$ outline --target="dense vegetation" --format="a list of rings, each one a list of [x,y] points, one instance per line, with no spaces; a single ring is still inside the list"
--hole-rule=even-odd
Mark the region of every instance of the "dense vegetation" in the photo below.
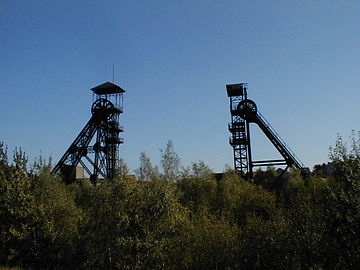
[[[26,269],[354,269],[360,265],[360,160],[359,141],[355,140],[349,151],[341,137],[330,151],[330,157],[336,166],[333,177],[322,178],[313,176],[303,180],[295,170],[286,176],[275,191],[268,191],[266,186],[276,178],[275,172],[270,169],[260,175],[265,178],[264,185],[256,185],[246,182],[231,170],[226,171],[221,179],[216,180],[204,162],[194,163],[190,167],[180,169],[180,161],[169,142],[162,152],[161,169],[153,166],[144,152],[140,158],[140,166],[137,171],[138,181],[125,176],[129,173],[126,165],[121,162],[116,179],[95,187],[85,181],[81,184],[63,185],[59,177],[50,174],[51,165],[40,159],[28,168],[26,158],[22,150],[16,150],[10,163],[4,145],[0,144],[0,265],[17,266]]]

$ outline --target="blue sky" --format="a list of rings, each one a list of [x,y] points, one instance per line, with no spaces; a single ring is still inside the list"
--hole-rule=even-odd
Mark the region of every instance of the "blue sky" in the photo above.
[[[31,158],[41,155],[58,160],[89,119],[92,96],[90,88],[112,79],[112,66],[115,65],[115,82],[126,90],[124,108],[121,123],[125,128],[125,144],[121,145],[120,154],[132,169],[137,168],[140,152],[145,151],[156,164],[160,157],[159,148],[163,148],[168,140],[172,140],[184,166],[201,159],[216,171],[222,171],[225,164],[233,164],[232,149],[228,144],[229,101],[226,95],[225,84],[248,81],[250,96],[257,104],[260,111],[306,166],[328,161],[328,147],[334,144],[337,132],[348,137],[352,128],[359,131],[360,115],[360,67],[359,2],[350,0],[290,1],[286,0],[218,1],[170,1],[67,1],[36,1],[0,0],[0,92],[1,96],[0,139],[12,149],[20,145]],[[257,127],[252,127],[254,159],[277,158],[277,153]]]

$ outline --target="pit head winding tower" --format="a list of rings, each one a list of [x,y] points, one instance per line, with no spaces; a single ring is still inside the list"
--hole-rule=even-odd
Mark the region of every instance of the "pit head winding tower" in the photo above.
[[[123,94],[125,90],[110,81],[90,89],[93,91],[93,103],[91,109],[92,116],[83,129],[54,168],[53,173],[61,172],[65,182],[74,182],[76,177],[76,169],[79,164],[90,177],[90,179],[93,183],[97,183],[101,178],[112,180],[115,176],[119,155],[119,144],[123,143],[123,139],[119,135],[124,129],[120,126],[119,119],[120,114],[123,113]]]
[[[244,179],[253,179],[253,167],[273,166],[276,165],[287,166],[283,172],[284,174],[289,167],[294,166],[305,176],[309,175],[309,170],[302,163],[285,143],[271,126],[269,123],[259,111],[256,104],[253,100],[248,99],[247,87],[247,83],[239,83],[226,85],[227,93],[230,100],[230,104],[231,122],[228,126],[231,136],[229,142],[233,148],[234,156],[234,169],[242,175]],[[260,160],[254,161],[252,158],[250,136],[250,123],[254,123],[259,127],[283,158],[284,159]]]

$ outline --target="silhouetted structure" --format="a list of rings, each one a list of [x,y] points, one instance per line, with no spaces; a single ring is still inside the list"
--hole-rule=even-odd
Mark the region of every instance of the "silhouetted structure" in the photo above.
[[[123,128],[119,125],[119,116],[123,111],[123,93],[126,91],[111,82],[107,82],[91,89],[93,92],[93,104],[91,110],[92,116],[83,129],[54,168],[53,173],[61,173],[65,182],[72,182],[76,180],[74,178],[76,167],[79,163],[90,177],[90,180],[94,183],[98,182],[100,177],[105,178],[110,180],[114,178],[117,165],[119,144],[123,143],[123,139],[119,137],[119,133],[123,132]],[[93,138],[96,140],[91,144]]]
[[[228,126],[229,130],[232,134],[229,141],[234,150],[234,170],[241,172],[242,176],[246,178],[250,175],[251,177],[253,173],[252,169],[253,167],[251,163],[252,161],[251,154],[250,135],[249,122],[239,116],[241,115],[237,113],[237,107],[243,100],[247,100],[247,83],[242,83],[238,84],[226,85],[228,97],[230,98],[230,102],[231,122]]]
[[[255,102],[247,98],[247,84],[243,83],[226,85],[227,94],[230,99],[231,122],[228,126],[229,130],[232,134],[229,141],[234,150],[234,166],[235,170],[240,172],[245,179],[253,178],[253,167],[258,166],[287,165],[285,172],[287,168],[293,165],[297,168],[301,170],[303,174],[307,175],[309,173],[307,169],[285,143],[284,143],[276,132],[260,113],[257,109]],[[250,123],[254,123],[257,124],[270,141],[283,157],[283,159],[253,161],[251,154],[250,131]]]

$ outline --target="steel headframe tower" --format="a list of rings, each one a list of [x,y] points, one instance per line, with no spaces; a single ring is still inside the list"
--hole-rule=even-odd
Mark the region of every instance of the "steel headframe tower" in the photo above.
[[[241,118],[237,108],[242,101],[247,99],[247,83],[240,83],[238,84],[232,84],[226,85],[227,94],[230,99],[230,103],[231,123],[228,124],[228,128],[232,135],[229,139],[229,144],[233,147],[234,153],[234,169],[240,172],[245,179],[252,177],[252,163],[251,154],[250,135],[249,122]]]
[[[123,139],[119,137],[119,133],[123,132],[123,128],[119,125],[119,117],[123,110],[123,94],[125,90],[111,82],[107,82],[91,89],[93,92],[93,104],[91,110],[92,115],[90,119],[83,129],[71,145],[54,168],[53,173],[61,173],[67,183],[75,181],[76,167],[79,163],[90,177],[90,179],[93,183],[97,183],[100,177],[110,180],[114,178],[119,156],[119,144],[123,143]]]
[[[234,164],[235,170],[240,172],[245,179],[251,179],[253,176],[253,167],[258,166],[287,165],[285,172],[287,168],[294,166],[299,169],[304,176],[308,175],[309,171],[301,162],[280,137],[258,110],[255,102],[247,98],[247,83],[241,83],[239,84],[234,84],[226,85],[228,97],[230,98],[231,123],[228,127],[232,135],[229,142],[234,151]],[[262,131],[278,151],[282,155],[283,159],[252,161],[250,138],[250,123],[256,123]]]

